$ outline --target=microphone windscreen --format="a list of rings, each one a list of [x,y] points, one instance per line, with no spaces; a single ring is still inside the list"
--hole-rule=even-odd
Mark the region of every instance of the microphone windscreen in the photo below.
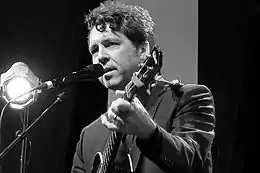
[[[91,76],[93,78],[97,78],[103,75],[104,73],[104,69],[102,65],[98,64],[93,64],[89,65],[77,72],[76,71],[76,75],[78,75],[82,77],[89,77]]]

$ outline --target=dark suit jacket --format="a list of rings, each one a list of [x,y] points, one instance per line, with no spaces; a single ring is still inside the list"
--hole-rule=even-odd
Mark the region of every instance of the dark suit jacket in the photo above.
[[[191,84],[171,83],[160,82],[152,90],[152,94],[145,106],[150,114],[158,125],[158,127],[148,140],[139,139],[133,136],[128,136],[126,142],[122,143],[120,147],[115,161],[118,167],[122,166],[127,157],[126,154],[129,153],[133,161],[133,165],[135,172],[146,173],[184,173],[188,172],[205,173],[212,173],[212,169],[211,146],[214,138],[215,116],[215,112],[213,98],[209,89],[203,85]],[[96,153],[103,150],[107,137],[110,132],[102,125],[100,119],[98,119],[83,129],[79,141],[77,145],[72,168],[73,173],[91,172],[92,161]]]

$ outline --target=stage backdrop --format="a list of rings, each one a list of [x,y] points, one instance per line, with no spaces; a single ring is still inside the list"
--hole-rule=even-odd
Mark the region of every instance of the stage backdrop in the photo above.
[[[162,49],[164,53],[164,61],[163,72],[168,80],[172,80],[178,78],[184,82],[195,83],[197,82],[197,59],[198,25],[198,0],[116,0],[119,2],[143,6],[143,7],[147,8],[150,13],[155,21],[156,25],[156,35],[157,43]]]

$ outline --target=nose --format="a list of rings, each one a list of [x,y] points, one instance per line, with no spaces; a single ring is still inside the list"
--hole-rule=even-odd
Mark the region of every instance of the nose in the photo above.
[[[109,55],[106,53],[108,52],[106,52],[104,47],[100,46],[99,48],[98,55],[98,62],[104,66],[105,64],[106,66],[106,64],[110,59]]]

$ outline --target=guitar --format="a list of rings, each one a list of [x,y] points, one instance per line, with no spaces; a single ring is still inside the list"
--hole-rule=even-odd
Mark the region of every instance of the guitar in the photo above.
[[[162,66],[162,60],[163,54],[159,47],[155,46],[152,51],[150,55],[145,60],[142,64],[140,64],[139,68],[133,75],[130,82],[126,85],[125,89],[125,93],[123,97],[123,99],[127,100],[127,101],[131,102],[134,97],[136,96],[138,89],[142,87],[142,86],[146,86],[152,82],[157,74],[159,73]],[[107,173],[116,172],[131,173],[133,172],[133,168],[131,158],[129,154],[128,153],[129,169],[128,171],[120,171],[115,168],[114,163],[115,158],[120,145],[120,143],[124,138],[125,140],[126,135],[118,132],[112,131],[109,134],[107,141],[104,148],[103,152],[97,152],[93,160],[92,168],[91,172],[94,173]]]

